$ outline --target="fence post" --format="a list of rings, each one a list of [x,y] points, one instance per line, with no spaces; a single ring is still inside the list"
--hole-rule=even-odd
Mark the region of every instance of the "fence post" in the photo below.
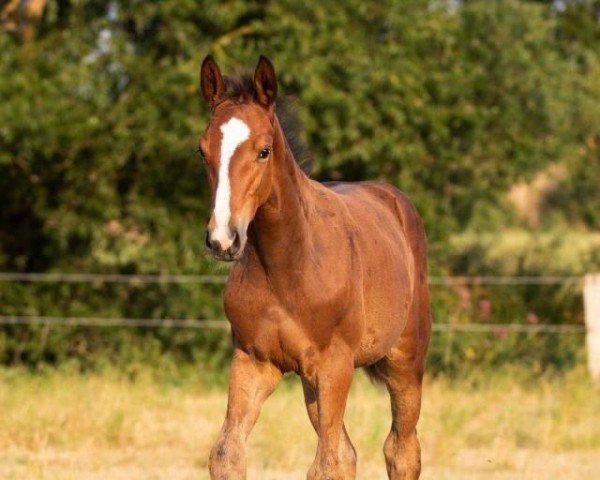
[[[600,383],[600,274],[590,274],[585,276],[584,289],[585,320],[587,329],[586,336],[588,367],[593,380]]]

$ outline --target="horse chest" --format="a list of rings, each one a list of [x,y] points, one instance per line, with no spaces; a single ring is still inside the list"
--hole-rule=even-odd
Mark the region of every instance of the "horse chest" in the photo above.
[[[268,360],[278,365],[285,370],[298,370],[303,350],[309,342],[297,319],[292,316],[268,290],[249,287],[244,289],[229,285],[224,296],[225,312],[231,324],[237,346],[260,360]]]
[[[341,315],[341,308],[335,307],[341,301],[330,301],[323,304],[310,299],[310,296],[299,295],[296,289],[292,297],[283,295],[279,296],[271,288],[267,288],[259,281],[250,282],[238,281],[234,278],[228,284],[224,294],[225,311],[231,324],[236,343],[240,348],[261,360],[269,360],[287,371],[299,371],[303,369],[308,357],[312,355],[315,349],[328,344],[339,325],[333,320]]]

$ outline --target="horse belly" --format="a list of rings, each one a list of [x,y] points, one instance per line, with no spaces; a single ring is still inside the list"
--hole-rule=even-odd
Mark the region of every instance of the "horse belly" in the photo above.
[[[374,306],[367,311],[365,317],[365,323],[363,333],[358,350],[355,355],[355,367],[365,366],[374,363],[382,358],[397,344],[408,321],[408,316],[405,312],[407,302],[395,302],[386,306]]]

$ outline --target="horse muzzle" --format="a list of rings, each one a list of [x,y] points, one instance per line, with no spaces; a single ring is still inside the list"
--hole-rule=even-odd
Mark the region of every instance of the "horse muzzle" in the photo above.
[[[242,254],[244,245],[242,243],[241,237],[237,230],[233,230],[230,234],[218,237],[214,235],[214,231],[207,230],[206,234],[205,243],[206,247],[215,259],[222,261],[234,261],[240,259]]]

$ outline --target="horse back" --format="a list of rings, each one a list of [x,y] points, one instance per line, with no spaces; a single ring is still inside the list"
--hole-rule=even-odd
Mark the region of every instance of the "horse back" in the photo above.
[[[368,212],[368,223],[372,221],[377,225],[376,232],[385,237],[390,236],[393,240],[398,233],[408,242],[411,252],[415,257],[415,267],[419,268],[426,264],[427,242],[422,220],[418,212],[406,194],[393,186],[382,182],[324,182],[323,185],[339,195],[349,207],[350,215],[354,217],[359,216],[361,210]],[[380,213],[387,212],[393,219],[391,224],[385,224],[386,218]]]

